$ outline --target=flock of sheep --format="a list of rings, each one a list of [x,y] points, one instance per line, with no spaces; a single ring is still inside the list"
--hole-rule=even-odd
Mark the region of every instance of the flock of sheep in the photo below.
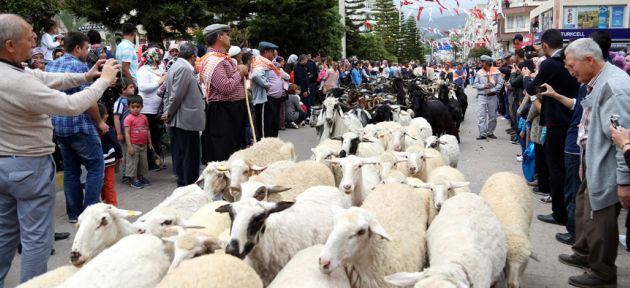
[[[294,145],[275,138],[265,138],[248,148],[234,153],[228,161],[208,163],[197,183],[179,188],[146,214],[102,204],[91,205],[80,215],[70,257],[72,264],[58,268],[29,281],[18,287],[294,287],[342,287],[368,288],[406,286],[425,287],[490,287],[503,275],[509,287],[519,287],[531,253],[529,239],[529,231],[532,208],[531,194],[523,178],[507,172],[497,173],[489,178],[479,193],[471,193],[465,175],[456,169],[460,145],[452,135],[432,136],[431,125],[422,118],[414,118],[405,126],[396,122],[383,122],[344,134],[338,139],[326,139],[314,148],[311,160],[296,162]],[[128,221],[132,216],[141,216],[134,222]]]

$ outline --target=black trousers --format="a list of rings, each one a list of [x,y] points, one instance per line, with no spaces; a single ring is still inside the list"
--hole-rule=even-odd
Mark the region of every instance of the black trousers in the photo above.
[[[567,213],[564,198],[564,185],[565,177],[564,154],[565,141],[568,128],[567,126],[547,126],[546,140],[543,146],[547,165],[549,172],[549,176],[550,190],[552,198],[552,205],[553,217],[558,221],[563,223],[567,221]]]
[[[279,129],[279,120],[280,106],[285,104],[281,99],[268,97],[268,101],[263,104],[257,104],[254,106],[255,114],[255,124],[256,136],[257,140],[266,137],[277,137]]]
[[[161,156],[162,154],[160,147],[160,143],[162,135],[162,122],[156,118],[156,114],[143,114],[148,118],[149,124],[149,130],[151,134],[151,138],[152,144],[155,150],[155,152],[148,149],[147,150],[148,167],[151,169],[158,168],[154,160],[155,158],[154,153]]]
[[[204,162],[219,161],[224,161],[228,159],[232,153],[245,147],[245,129],[249,124],[246,105],[244,99],[243,101],[225,102],[210,102],[206,108],[206,127],[202,137],[204,157]]]
[[[169,127],[169,135],[171,143],[171,148],[173,167],[177,180],[177,186],[180,187],[189,185],[195,183],[200,174],[200,139],[198,131],[189,131],[174,127]]]
[[[549,173],[547,165],[546,166],[545,152],[542,145],[535,143],[535,170],[537,175],[538,183],[538,187],[540,192],[550,194]]]

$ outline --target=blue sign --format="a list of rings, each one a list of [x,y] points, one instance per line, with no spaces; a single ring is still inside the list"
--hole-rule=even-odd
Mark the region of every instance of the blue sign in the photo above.
[[[625,28],[621,29],[561,29],[559,30],[561,33],[564,41],[567,42],[573,39],[584,38],[588,37],[592,33],[600,30],[605,31],[609,33],[613,41],[630,41],[630,28]],[[534,39],[534,44],[540,44],[541,40],[542,32],[540,32],[535,34]]]
[[[606,6],[599,6],[598,24],[597,27],[600,28],[608,28],[608,18],[609,14],[608,7]]]
[[[624,12],[625,6],[613,6],[612,9],[611,16],[611,20],[610,27],[613,28],[623,28]]]

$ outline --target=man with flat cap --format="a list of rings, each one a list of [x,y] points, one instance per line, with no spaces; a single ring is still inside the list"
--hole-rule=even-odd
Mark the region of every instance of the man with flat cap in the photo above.
[[[282,71],[274,65],[272,61],[277,54],[276,49],[279,47],[272,43],[263,41],[259,43],[260,56],[254,57],[252,68],[253,72],[251,76],[252,84],[252,92],[255,115],[255,126],[256,136],[258,140],[264,137],[277,137],[279,128],[279,112],[280,106],[283,102],[282,99],[284,90],[282,76]]]
[[[474,85],[478,92],[478,120],[479,136],[475,139],[480,140],[484,140],[488,138],[497,139],[497,137],[493,134],[496,127],[496,116],[498,105],[498,100],[497,96],[502,87],[504,82],[500,72],[497,68],[493,66],[491,57],[487,55],[482,55],[480,58],[480,62],[482,63],[482,67],[476,74]]]
[[[232,153],[243,148],[245,144],[243,133],[248,123],[247,110],[243,80],[248,75],[248,67],[239,64],[226,53],[231,46],[230,41],[230,26],[221,24],[211,24],[202,31],[209,47],[208,52],[204,57],[200,67],[199,77],[204,86],[207,105],[206,110],[206,127],[203,135],[204,157],[206,161],[226,161]]]

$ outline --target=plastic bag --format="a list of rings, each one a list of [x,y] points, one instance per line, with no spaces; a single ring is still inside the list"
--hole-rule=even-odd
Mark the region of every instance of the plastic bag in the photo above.
[[[522,155],[523,159],[522,160],[522,166],[523,174],[525,178],[528,182],[533,182],[535,179],[535,143],[532,141],[530,141]]]

